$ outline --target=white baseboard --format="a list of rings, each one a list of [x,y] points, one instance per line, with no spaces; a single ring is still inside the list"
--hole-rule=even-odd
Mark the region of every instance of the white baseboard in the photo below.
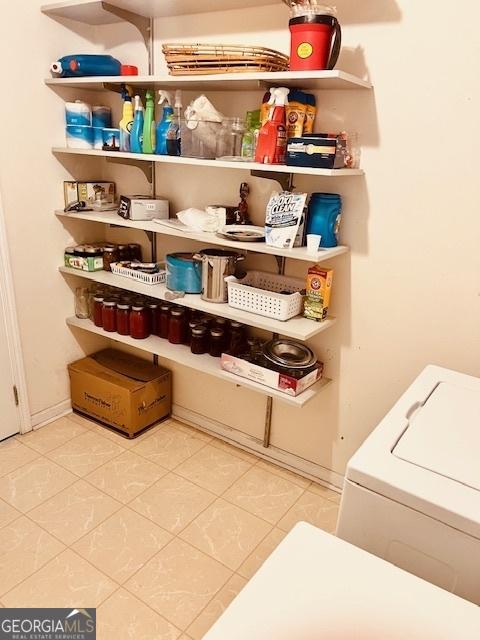
[[[59,418],[71,413],[72,410],[70,398],[58,404],[36,413],[31,416],[31,423],[33,429],[39,428],[48,424]]]
[[[172,408],[172,417],[176,418],[207,433],[223,440],[248,452],[252,452],[264,459],[312,480],[320,482],[333,490],[342,490],[344,477],[340,474],[288,452],[273,446],[265,448],[260,440],[245,433],[178,405],[174,404]]]

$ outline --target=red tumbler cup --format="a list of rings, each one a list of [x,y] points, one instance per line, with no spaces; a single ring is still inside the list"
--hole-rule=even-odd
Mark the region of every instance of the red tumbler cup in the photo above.
[[[320,70],[330,70],[334,68],[338,60],[341,46],[341,27],[335,16],[310,14],[291,18],[290,21],[291,43],[290,70],[295,71]]]

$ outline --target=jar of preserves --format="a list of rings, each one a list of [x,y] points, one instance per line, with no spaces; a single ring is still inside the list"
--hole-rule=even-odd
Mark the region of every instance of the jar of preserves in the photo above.
[[[210,330],[210,347],[209,352],[212,357],[220,357],[224,351],[225,334],[223,330],[219,328],[214,328]]]
[[[114,300],[108,299],[104,300],[102,310],[102,325],[104,330],[108,332],[116,332],[116,312],[117,302]]]
[[[160,338],[168,339],[169,332],[169,328],[170,314],[171,305],[167,303],[163,303],[160,307],[159,315],[160,315],[158,326],[159,332],[158,334]]]
[[[103,270],[111,272],[111,264],[119,261],[119,255],[117,247],[112,245],[108,245],[104,247],[103,258]]]
[[[208,352],[208,343],[207,328],[203,325],[197,325],[192,328],[191,333],[192,333],[191,338],[190,346],[192,354],[204,354]]]
[[[130,259],[130,253],[129,246],[126,244],[119,244],[117,245],[118,255],[118,261],[122,262],[123,261],[129,261]]]
[[[128,260],[142,262],[142,248],[140,244],[136,243],[129,243],[128,246],[129,256]]]
[[[158,317],[159,303],[153,301],[147,302],[147,308],[150,313],[150,322],[151,334],[158,335],[159,331],[158,322]]]
[[[103,327],[102,315],[104,298],[102,295],[95,295],[93,299],[93,321],[96,327]]]
[[[130,312],[131,308],[129,303],[121,302],[117,304],[116,321],[117,319],[117,332],[121,335],[125,336],[130,335]]]
[[[145,339],[149,337],[151,333],[150,322],[150,311],[142,304],[136,303],[131,307],[130,318],[130,336],[135,339]]]
[[[247,349],[247,340],[245,328],[242,324],[235,321],[232,321],[230,325],[230,339],[228,353],[233,356],[238,356],[244,353]]]
[[[169,326],[168,339],[171,344],[184,344],[186,340],[186,321],[184,308],[172,308],[170,312]]]

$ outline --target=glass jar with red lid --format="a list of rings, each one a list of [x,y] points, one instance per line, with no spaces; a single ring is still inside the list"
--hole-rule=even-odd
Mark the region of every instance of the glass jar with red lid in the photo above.
[[[199,324],[192,328],[191,333],[191,340],[190,345],[192,353],[200,355],[208,352],[209,348],[208,334],[207,327],[204,325]]]
[[[131,308],[129,304],[123,301],[117,304],[117,311],[116,315],[117,321],[117,332],[121,335],[125,336],[130,335],[130,314]]]
[[[168,339],[171,344],[184,344],[186,341],[187,327],[186,323],[185,310],[181,308],[172,308],[170,312],[169,327]]]
[[[138,303],[134,303],[131,308],[130,319],[130,336],[135,339],[145,339],[149,337],[151,333],[150,322],[150,311],[142,304]]]
[[[98,295],[93,296],[93,307],[92,318],[95,326],[99,327],[103,327],[102,312],[103,310],[104,296]]]
[[[114,300],[108,299],[104,300],[102,310],[102,325],[104,330],[108,332],[116,332],[116,312],[117,302]]]
[[[168,339],[169,333],[169,329],[170,315],[171,305],[167,303],[163,303],[160,307],[159,314],[159,322],[157,326],[159,330],[158,334],[160,338]]]

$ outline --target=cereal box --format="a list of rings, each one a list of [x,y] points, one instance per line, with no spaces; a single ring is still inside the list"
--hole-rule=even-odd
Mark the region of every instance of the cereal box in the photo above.
[[[325,320],[327,316],[330,300],[333,276],[333,270],[322,268],[322,266],[317,264],[310,268],[307,275],[306,294],[304,312],[305,317],[319,322]]]

